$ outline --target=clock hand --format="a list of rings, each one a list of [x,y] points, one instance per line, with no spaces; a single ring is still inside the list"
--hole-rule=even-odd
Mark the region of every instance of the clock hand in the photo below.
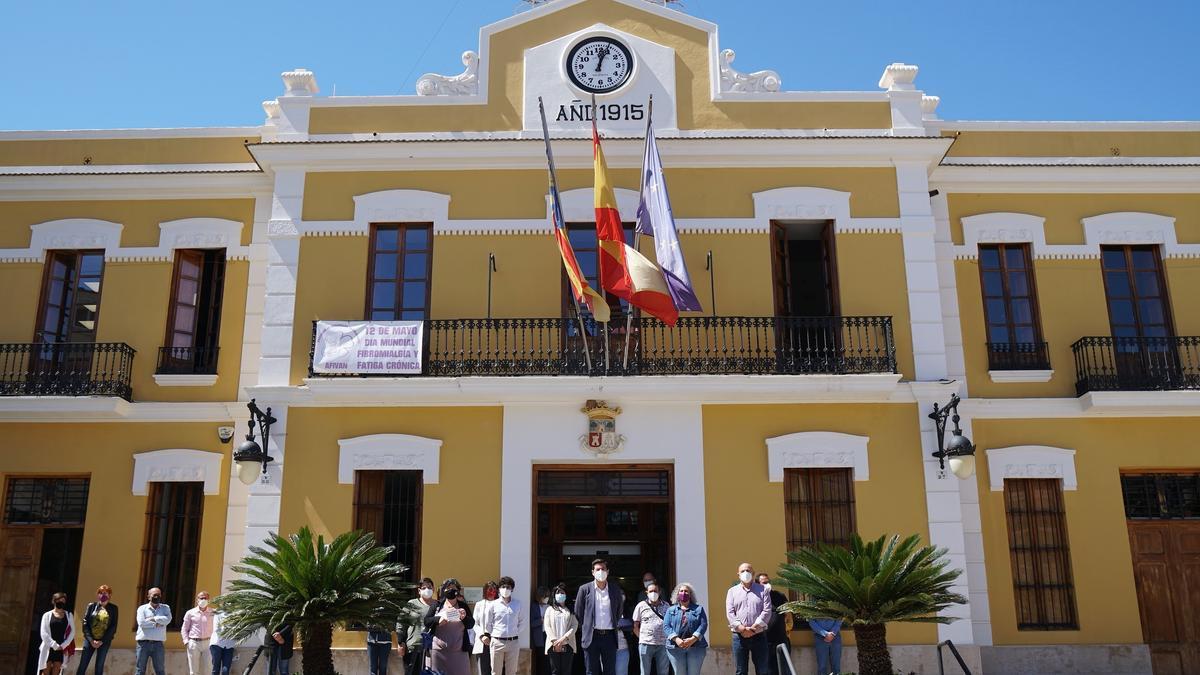
[[[609,48],[605,48],[599,52],[599,57],[596,68],[595,67],[595,72],[600,72],[603,62],[604,58],[609,54]]]

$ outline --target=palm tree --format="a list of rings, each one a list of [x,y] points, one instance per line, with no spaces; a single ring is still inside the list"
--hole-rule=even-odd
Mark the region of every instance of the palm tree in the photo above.
[[[241,576],[230,584],[230,591],[213,601],[225,614],[223,628],[239,639],[258,629],[290,624],[301,637],[305,675],[334,675],[331,646],[333,628],[368,623],[391,625],[398,620],[408,620],[404,607],[412,592],[412,584],[405,582],[402,575],[407,568],[401,564],[387,562],[393,548],[377,546],[372,535],[360,531],[343,533],[328,544],[306,527],[286,538],[272,532],[264,547],[251,547],[251,553],[232,569]]]
[[[787,587],[800,593],[803,599],[786,603],[781,609],[806,619],[826,617],[838,618],[854,629],[858,651],[859,669],[862,675],[894,675],[886,640],[886,623],[893,622],[949,623],[955,619],[937,614],[954,604],[966,604],[966,598],[949,590],[962,571],[948,568],[945,549],[919,545],[919,536],[913,535],[900,542],[899,535],[885,536],[866,544],[854,533],[849,548],[820,544],[787,553],[789,562],[782,566],[778,575]]]

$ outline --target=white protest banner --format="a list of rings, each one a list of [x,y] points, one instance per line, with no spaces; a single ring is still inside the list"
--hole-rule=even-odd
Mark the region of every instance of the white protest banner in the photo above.
[[[316,326],[312,368],[315,374],[420,374],[422,370],[423,338],[423,321],[361,321],[357,322],[319,321]]]

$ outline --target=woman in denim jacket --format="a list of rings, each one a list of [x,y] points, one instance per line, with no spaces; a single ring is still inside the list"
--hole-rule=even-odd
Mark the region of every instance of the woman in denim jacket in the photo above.
[[[708,620],[704,608],[700,605],[694,589],[691,584],[685,582],[678,585],[674,592],[674,604],[666,611],[663,621],[663,630],[666,637],[667,654],[676,675],[700,675],[708,644],[705,637],[708,626]]]

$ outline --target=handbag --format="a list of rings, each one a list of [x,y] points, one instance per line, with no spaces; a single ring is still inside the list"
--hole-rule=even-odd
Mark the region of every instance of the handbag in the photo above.
[[[433,636],[431,631],[427,630],[422,633],[422,643],[424,655],[423,664],[421,675],[443,675],[438,671],[434,670],[432,666],[432,642]]]

